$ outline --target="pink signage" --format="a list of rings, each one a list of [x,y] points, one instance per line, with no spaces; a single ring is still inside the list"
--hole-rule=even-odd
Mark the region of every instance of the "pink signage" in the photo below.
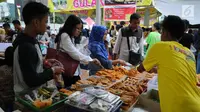
[[[96,6],[96,0],[74,0],[74,3],[73,1],[74,8],[79,8],[92,7]],[[104,0],[100,0],[101,6],[104,6]]]

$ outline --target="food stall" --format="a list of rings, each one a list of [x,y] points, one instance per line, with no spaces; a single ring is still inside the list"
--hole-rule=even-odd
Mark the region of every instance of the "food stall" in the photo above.
[[[81,80],[71,86],[71,88],[67,88],[69,89],[65,91],[65,94],[70,95],[68,96],[73,95],[74,92],[79,91],[85,91],[86,88],[86,92],[88,87],[91,89],[91,87],[94,88],[99,88],[104,90],[111,94],[116,95],[120,97],[120,100],[124,103],[121,105],[121,109],[125,111],[130,111],[136,103],[140,95],[141,94],[146,91],[148,81],[156,74],[143,73],[139,73],[133,68],[132,68],[129,70],[123,67],[114,67],[113,70],[108,70],[106,69],[98,71],[95,76],[91,76],[84,80]]]
[[[56,87],[43,85],[39,88],[30,90],[20,93],[17,97],[17,101],[27,109],[30,111],[39,112],[47,112],[52,111],[57,112],[61,111],[72,112],[77,111],[75,112],[80,112],[84,111],[88,112],[93,111],[108,112],[131,111],[138,101],[139,97],[147,90],[147,83],[156,74],[145,73],[147,72],[141,73],[137,72],[134,67],[115,66],[112,70],[104,69],[100,70],[94,76],[90,76],[84,79],[78,81],[70,87],[57,90]],[[62,110],[55,111],[60,108]]]

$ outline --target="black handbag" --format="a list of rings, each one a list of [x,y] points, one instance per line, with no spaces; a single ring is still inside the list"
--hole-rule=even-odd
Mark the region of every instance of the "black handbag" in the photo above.
[[[138,53],[136,53],[132,51],[131,52],[130,45],[130,41],[128,35],[127,37],[127,42],[129,53],[129,63],[130,63],[135,66],[137,65],[142,61],[142,57],[141,52],[140,54],[138,50]]]

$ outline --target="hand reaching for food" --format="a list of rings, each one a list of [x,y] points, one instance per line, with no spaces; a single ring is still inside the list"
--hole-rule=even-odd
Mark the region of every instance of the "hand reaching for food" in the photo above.
[[[119,65],[126,66],[126,62],[122,60],[118,59],[119,60],[113,60],[112,63],[114,65],[121,64]]]
[[[92,63],[93,63],[99,66],[103,69],[105,68],[101,65],[101,63],[98,59],[94,58],[93,61],[89,62]]]

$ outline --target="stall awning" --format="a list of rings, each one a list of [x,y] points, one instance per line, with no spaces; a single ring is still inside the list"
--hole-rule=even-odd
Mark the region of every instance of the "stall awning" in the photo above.
[[[48,7],[49,7],[51,12],[63,12],[72,11],[85,10],[96,9],[96,0],[63,0],[65,1],[61,0],[57,0],[55,3],[54,0],[48,0]],[[151,5],[152,1],[153,0],[140,0],[137,2],[137,6],[144,6]],[[101,5],[103,8],[104,4],[104,0],[100,0]],[[136,0],[132,0],[134,1]]]
[[[6,2],[8,0],[0,0],[0,4],[2,2]]]

